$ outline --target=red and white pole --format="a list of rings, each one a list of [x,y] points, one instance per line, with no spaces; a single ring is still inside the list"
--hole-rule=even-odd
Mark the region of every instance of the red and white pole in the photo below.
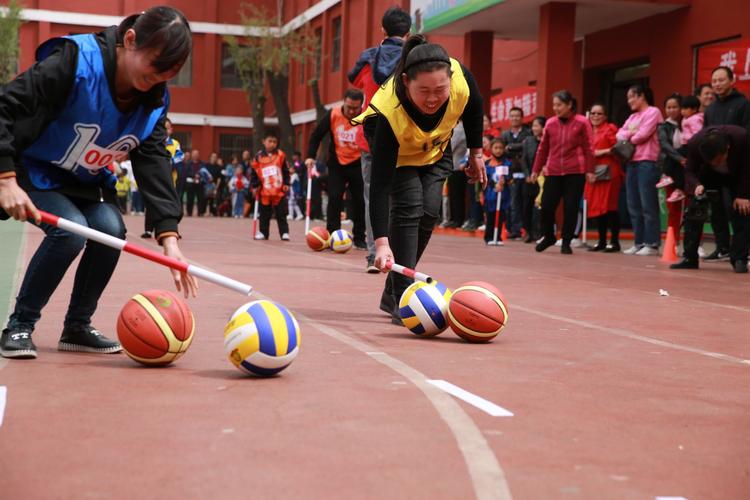
[[[306,207],[305,230],[305,236],[309,231],[310,222],[311,204],[312,177],[312,167],[308,166],[307,169],[307,188]]]
[[[434,281],[432,277],[428,275],[400,265],[390,261],[385,264],[386,269],[419,281],[430,283]]]
[[[259,206],[258,199],[259,193],[257,194],[255,198],[254,203],[253,226],[252,235],[252,239],[253,237],[254,239],[257,234],[258,228],[258,222]]]
[[[235,280],[214,272],[167,256],[153,250],[136,245],[115,237],[43,211],[40,211],[42,222],[73,233],[112,248],[126,252],[181,272],[185,272],[194,276],[249,296],[252,292],[252,286]]]

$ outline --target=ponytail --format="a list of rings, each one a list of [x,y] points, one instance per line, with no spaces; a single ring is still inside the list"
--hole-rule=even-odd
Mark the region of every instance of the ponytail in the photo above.
[[[139,14],[133,14],[124,18],[116,30],[116,43],[122,45],[126,32],[131,29],[135,30],[136,38],[136,50],[156,49],[159,53],[152,64],[160,74],[176,67],[181,67],[187,59],[192,49],[192,35],[187,19],[179,10],[166,6],[155,6]]]
[[[401,100],[406,100],[406,91],[402,75],[406,74],[407,80],[414,80],[418,74],[424,72],[430,72],[443,69],[447,71],[448,75],[452,75],[450,58],[444,48],[437,44],[429,44],[423,34],[417,34],[409,37],[406,41],[403,48],[401,57],[394,71],[394,80],[396,96]]]

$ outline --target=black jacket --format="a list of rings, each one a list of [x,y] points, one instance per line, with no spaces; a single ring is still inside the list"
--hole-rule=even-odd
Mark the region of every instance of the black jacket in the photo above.
[[[741,93],[734,89],[729,95],[723,98],[719,98],[706,108],[704,115],[704,127],[723,125],[734,125],[743,127],[750,130],[750,101]]]
[[[729,142],[729,150],[727,160],[727,165],[729,172],[729,180],[732,190],[737,198],[750,199],[750,132],[739,126],[729,125],[704,128],[689,141],[687,160],[685,171],[686,185],[686,192],[693,193],[698,184],[706,184],[707,179],[711,177],[716,178],[715,171],[702,160],[698,149],[700,142],[709,132],[716,131],[727,135]]]
[[[538,139],[532,134],[525,138],[522,144],[523,148],[523,154],[521,158],[521,165],[523,173],[528,177],[531,175],[532,169],[538,148],[540,143],[540,139]]]
[[[65,40],[44,60],[36,63],[0,89],[0,173],[16,171],[18,185],[27,191],[34,189],[21,162],[21,153],[36,141],[50,123],[55,120],[64,107],[72,90],[77,66],[78,47],[74,42]],[[157,123],[151,136],[129,154],[139,189],[144,198],[150,220],[154,220],[155,233],[176,232],[181,215],[181,207],[171,177],[171,157],[165,146],[166,134],[164,122],[166,112]],[[111,27],[95,35],[101,49],[105,70],[113,97],[116,66],[116,51],[115,28]],[[103,190],[98,186],[81,184],[71,177],[71,182],[56,190],[72,197],[97,201],[102,199],[115,204],[115,191]],[[154,92],[138,94],[138,102],[148,107],[157,107],[162,105],[154,99]]]
[[[660,146],[660,150],[658,158],[658,163],[661,165],[668,161],[679,163],[685,158],[674,148],[673,137],[678,125],[668,121],[664,121],[657,126],[657,132]]]

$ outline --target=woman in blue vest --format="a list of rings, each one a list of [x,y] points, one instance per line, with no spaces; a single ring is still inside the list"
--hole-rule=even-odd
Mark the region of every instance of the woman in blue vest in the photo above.
[[[125,237],[125,225],[115,205],[114,174],[107,166],[129,153],[139,187],[153,220],[156,236],[166,255],[184,260],[177,243],[181,206],[172,183],[170,157],[165,147],[165,120],[170,99],[165,83],[177,74],[192,49],[190,26],[182,13],[170,7],[154,7],[124,19],[120,25],[95,34],[76,35],[48,40],[37,49],[37,63],[0,90],[0,211],[20,221],[31,220],[44,231],[45,237],[29,263],[12,313],[0,339],[0,355],[11,358],[36,358],[36,347],[30,338],[41,312],[77,255],[84,249],[77,271],[58,349],[66,351],[109,353],[122,351],[119,343],[104,336],[91,325],[91,318],[117,264],[120,252],[40,222],[38,208],[119,238]],[[191,276],[172,272],[177,289],[194,296],[198,285]]]
[[[370,213],[376,247],[375,266],[382,270],[388,260],[414,269],[427,246],[440,211],[443,183],[453,170],[450,142],[453,129],[460,119],[464,125],[470,156],[466,171],[471,182],[479,182],[486,188],[486,174],[482,154],[483,102],[476,83],[468,69],[450,57],[440,45],[429,44],[422,35],[414,35],[407,40],[394,74],[374,95],[367,110],[353,121],[374,128],[372,147],[373,159],[370,193]],[[408,278],[391,272],[381,299],[381,309],[390,314],[394,323],[401,324],[397,301],[412,281]]]

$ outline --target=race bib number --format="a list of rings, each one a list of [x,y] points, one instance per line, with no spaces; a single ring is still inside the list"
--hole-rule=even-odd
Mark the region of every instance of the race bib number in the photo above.
[[[342,125],[338,126],[336,131],[339,144],[344,145],[354,145],[356,142],[357,128],[351,128],[347,129]]]
[[[106,147],[99,146],[94,142],[100,133],[100,127],[95,124],[75,124],[76,136],[61,160],[56,162],[62,169],[72,170],[79,166],[95,173],[115,161],[121,162],[127,159],[128,153],[139,145],[139,139],[131,134],[122,137]]]

